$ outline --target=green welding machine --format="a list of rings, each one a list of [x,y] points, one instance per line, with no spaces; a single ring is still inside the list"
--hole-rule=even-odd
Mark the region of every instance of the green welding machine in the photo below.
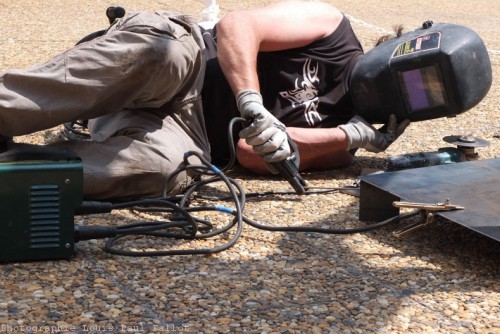
[[[74,254],[74,210],[80,206],[83,199],[83,169],[81,160],[69,150],[50,147],[21,144],[14,144],[15,146],[0,155],[0,262],[40,260],[45,259],[68,259]]]

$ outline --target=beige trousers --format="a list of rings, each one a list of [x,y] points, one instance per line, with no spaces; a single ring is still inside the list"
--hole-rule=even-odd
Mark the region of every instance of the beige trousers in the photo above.
[[[164,180],[181,164],[185,151],[197,151],[209,158],[209,146],[202,113],[201,92],[205,70],[205,49],[199,28],[193,18],[169,12],[141,13],[131,14],[115,22],[104,36],[76,46],[46,62],[24,70],[13,70],[0,74],[0,135],[17,136],[53,127],[68,121],[88,118],[91,140],[76,141],[72,140],[54,144],[70,147],[81,157],[84,167],[84,192],[86,198],[103,199],[117,199],[135,197],[158,197],[166,193],[176,193],[189,183],[193,176],[183,172],[167,186]]]

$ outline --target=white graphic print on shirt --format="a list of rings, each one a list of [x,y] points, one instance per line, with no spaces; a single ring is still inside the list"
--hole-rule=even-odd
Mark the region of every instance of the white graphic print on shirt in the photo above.
[[[281,92],[280,95],[287,100],[291,102],[293,107],[300,105],[305,106],[304,115],[309,126],[313,127],[316,120],[321,121],[321,118],[317,110],[319,104],[318,91],[319,82],[318,73],[318,64],[312,64],[312,62],[309,58],[304,64],[303,69],[303,80],[299,83],[299,78],[296,79],[295,84],[295,89]]]

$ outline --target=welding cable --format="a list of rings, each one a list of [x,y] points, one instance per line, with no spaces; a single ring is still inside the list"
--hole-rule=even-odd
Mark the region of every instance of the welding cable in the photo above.
[[[376,223],[369,226],[356,228],[322,228],[311,226],[272,226],[259,223],[243,215],[242,220],[246,223],[255,228],[262,230],[274,232],[296,232],[309,233],[332,234],[350,234],[363,233],[375,230],[414,216],[419,214],[423,211],[419,209],[395,216],[381,222]],[[179,251],[141,252],[130,252],[114,251],[111,249],[108,241],[105,250],[111,253],[122,255],[136,256],[157,255],[174,255],[197,254],[208,254],[202,250],[201,252],[196,251]],[[220,211],[234,215],[236,215],[236,210],[231,210],[227,209],[221,210],[216,206],[213,207],[206,206],[186,209],[186,212],[205,211]],[[195,238],[199,239],[213,237],[229,230],[235,224],[226,226],[225,228],[198,235]],[[165,233],[145,233],[141,232],[144,235],[148,235],[164,237],[185,238],[183,235],[176,235]],[[198,188],[201,184],[197,184],[194,188]],[[207,224],[208,229],[211,224]],[[195,190],[191,188],[191,192]],[[245,205],[242,202],[242,207]],[[238,231],[239,235],[242,232]]]
[[[255,228],[268,231],[277,232],[299,232],[310,233],[333,234],[352,234],[369,232],[386,226],[395,223],[397,223],[406,218],[412,217],[420,214],[423,210],[418,209],[395,216],[381,222],[375,223],[365,227],[335,229],[337,228],[322,228],[310,226],[276,226],[264,225],[244,216],[244,222]]]
[[[336,234],[340,235],[350,234],[363,233],[375,230],[414,216],[421,214],[422,210],[418,209],[392,217],[386,220],[365,227],[336,229],[334,228],[322,228],[310,226],[273,226],[261,224],[250,218],[243,216],[243,221],[253,227],[262,230],[273,232],[296,232],[307,233]],[[146,252],[136,252],[116,250],[111,248],[110,240],[106,245],[105,250],[111,253],[119,255],[136,256],[153,256],[199,254],[210,254],[202,250],[170,251]],[[186,240],[185,236],[165,233],[158,234],[141,232],[136,234],[164,237],[181,238]],[[212,237],[220,234],[221,230],[196,236],[198,239]],[[194,211],[204,211],[211,210],[218,211],[216,207],[211,208],[207,207],[194,208]],[[236,212],[232,210],[228,211],[224,210],[225,213],[235,214]],[[222,249],[215,249],[211,252],[221,251],[230,247]],[[134,234],[127,230],[124,234],[129,235]],[[157,229],[163,228],[160,224]],[[236,243],[236,238],[232,240]],[[151,230],[155,230],[154,226]],[[170,224],[169,228],[173,227]]]
[[[235,117],[230,120],[228,127],[227,135],[229,148],[229,160],[227,164],[222,169],[221,167],[222,172],[226,172],[234,166],[236,162],[236,153],[235,142],[233,133],[235,128],[235,124],[241,124],[249,121],[244,118],[240,117]]]
[[[109,253],[117,255],[130,256],[156,256],[179,255],[211,254],[223,251],[233,246],[241,236],[243,227],[242,203],[245,203],[244,193],[236,181],[229,178],[220,170],[215,166],[211,164],[197,152],[190,152],[184,157],[187,163],[187,158],[194,155],[202,162],[202,165],[197,165],[196,170],[205,174],[218,176],[209,179],[197,182],[189,188],[187,190],[178,205],[168,204],[177,216],[178,212],[186,221],[180,220],[176,222],[161,222],[139,223],[117,227],[117,235],[108,239],[105,245],[104,250]],[[236,230],[232,238],[223,245],[208,249],[182,249],[155,251],[143,251],[127,250],[115,248],[115,243],[120,239],[133,235],[165,237],[172,237],[178,239],[196,240],[215,236],[227,232],[236,225]],[[230,192],[235,209],[233,209],[223,206],[204,207],[194,208],[184,207],[189,201],[189,197],[200,187],[209,183],[223,181]],[[204,211],[210,211],[210,210],[228,214],[234,216],[233,220],[224,226],[212,231],[213,225],[209,222],[194,217],[189,212]],[[157,206],[162,206],[165,201],[156,201],[150,202],[144,201],[124,203],[116,208],[137,207],[137,205],[153,204]],[[179,233],[165,232],[165,230],[171,228],[181,229],[185,233]],[[204,228],[199,228],[198,224],[204,225]],[[182,168],[189,168],[188,164]]]
[[[313,194],[318,195],[324,195],[341,191],[351,191],[359,189],[359,185],[351,185],[353,186],[333,187],[304,187],[307,189],[306,194],[311,195]],[[270,191],[266,191],[246,193],[245,196],[246,199],[280,195],[297,195],[296,191],[286,190],[272,190]],[[224,201],[231,200],[231,196],[213,196],[201,194],[194,194],[193,198],[206,200],[217,201]]]
[[[142,205],[152,205],[165,207],[165,210],[176,213],[177,217],[174,222],[166,222],[138,223],[120,226],[77,226],[75,229],[75,242],[93,239],[98,239],[111,237],[115,237],[118,235],[125,235],[146,233],[152,231],[170,228],[181,227],[186,231],[190,231],[191,238],[197,231],[199,227],[188,212],[173,203],[162,200],[139,200],[141,201],[126,202],[117,204],[102,206],[111,209],[107,212],[111,212],[114,209],[123,209],[133,207],[139,204]],[[81,215],[83,211],[90,212],[88,208],[85,210],[78,209]],[[180,215],[186,219],[182,222],[180,222]],[[188,223],[191,227],[189,230],[186,227]],[[93,206],[95,202],[90,202]]]

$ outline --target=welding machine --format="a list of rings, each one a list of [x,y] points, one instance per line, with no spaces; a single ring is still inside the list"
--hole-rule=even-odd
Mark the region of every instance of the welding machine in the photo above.
[[[350,86],[355,112],[371,123],[386,123],[390,114],[395,114],[398,120],[422,121],[437,118],[454,116],[469,110],[480,102],[487,95],[492,83],[492,70],[488,52],[481,38],[473,31],[463,26],[452,24],[434,24],[428,20],[418,29],[382,43],[365,54],[355,65],[350,81]]]
[[[83,197],[83,169],[81,160],[73,153],[65,149],[57,149],[49,147],[23,144],[13,144],[12,148],[0,155],[0,262],[51,259],[68,259],[73,255],[74,247],[74,212],[81,204]]]

